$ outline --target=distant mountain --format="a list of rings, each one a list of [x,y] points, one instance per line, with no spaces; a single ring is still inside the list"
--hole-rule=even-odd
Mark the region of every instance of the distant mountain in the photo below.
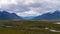
[[[29,20],[34,18],[36,16],[28,16],[26,17],[22,17],[26,20]]]
[[[40,15],[36,17],[32,19],[34,20],[60,20],[60,11],[57,10],[53,13],[48,13],[41,15]]]
[[[24,19],[22,17],[18,16],[14,13],[9,13],[6,11],[0,11],[0,20],[19,20]]]

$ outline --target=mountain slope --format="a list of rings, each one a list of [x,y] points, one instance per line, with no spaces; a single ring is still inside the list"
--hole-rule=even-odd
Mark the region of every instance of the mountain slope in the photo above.
[[[23,18],[19,16],[18,16],[14,13],[9,13],[5,11],[0,11],[0,20],[19,20]]]
[[[60,20],[60,11],[57,10],[53,13],[48,13],[41,15],[40,15],[36,17],[32,19],[34,20]]]

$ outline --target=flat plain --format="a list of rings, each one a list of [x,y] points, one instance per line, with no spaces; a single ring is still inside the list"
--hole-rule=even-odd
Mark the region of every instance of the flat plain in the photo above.
[[[6,21],[2,20],[0,22],[0,34],[60,34],[60,23],[59,25],[60,21],[55,21],[57,20],[53,21],[41,20],[42,21],[38,20],[29,20],[31,21],[27,20],[4,20]]]

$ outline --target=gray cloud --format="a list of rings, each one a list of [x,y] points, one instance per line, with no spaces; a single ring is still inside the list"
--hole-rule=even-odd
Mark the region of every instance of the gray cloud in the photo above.
[[[7,3],[7,0],[2,0],[2,3],[1,0],[0,1],[0,10],[7,10],[9,12],[13,12],[21,16],[32,16],[30,15],[34,16],[38,16],[40,13],[40,15],[48,12],[52,12],[56,10],[60,10],[60,0],[11,0],[10,2],[8,1]]]

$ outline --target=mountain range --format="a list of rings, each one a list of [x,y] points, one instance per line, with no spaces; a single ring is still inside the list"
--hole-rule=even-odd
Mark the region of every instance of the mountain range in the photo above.
[[[0,11],[0,20],[60,20],[60,11],[58,10],[54,11],[56,12],[50,13],[46,13],[42,15],[37,16],[33,16],[33,18],[31,17],[26,17],[24,18],[15,14],[16,13],[10,13],[6,11]]]
[[[53,13],[46,13],[42,15],[37,16],[34,18],[32,19],[35,20],[60,20],[60,11],[57,10]]]
[[[0,20],[19,20],[24,19],[22,17],[18,16],[14,13],[10,13],[6,11],[0,11]]]

